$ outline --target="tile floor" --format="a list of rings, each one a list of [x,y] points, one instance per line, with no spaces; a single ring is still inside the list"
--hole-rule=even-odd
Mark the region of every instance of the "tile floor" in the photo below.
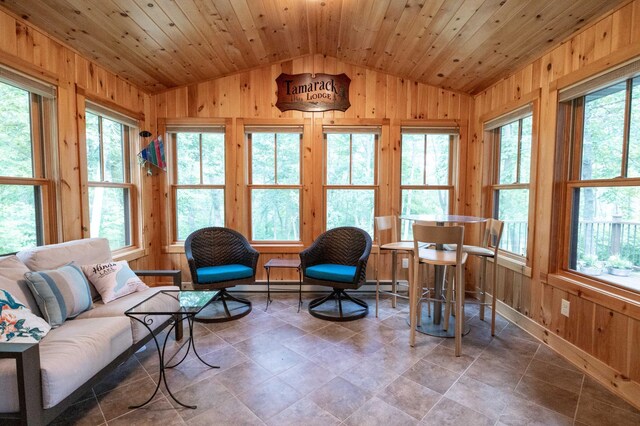
[[[368,317],[347,323],[331,323],[311,317],[306,310],[309,295],[301,312],[297,314],[297,295],[279,295],[265,313],[265,294],[250,295],[254,303],[253,311],[241,320],[217,324],[197,324],[195,331],[197,348],[206,361],[219,365],[221,369],[209,369],[190,355],[185,362],[168,373],[170,388],[179,399],[199,407],[195,410],[180,408],[162,390],[148,406],[130,411],[128,405],[142,402],[152,393],[157,375],[157,356],[152,346],[132,357],[56,420],[55,424],[107,425],[379,425],[640,425],[640,412],[602,387],[523,331],[500,317],[497,323],[498,336],[491,338],[489,324],[478,320],[476,305],[465,310],[472,331],[463,340],[463,357],[455,358],[452,340],[418,334],[417,347],[409,348],[406,303],[391,309],[390,299],[383,300],[378,320],[374,317],[375,301],[369,297],[370,312]]]

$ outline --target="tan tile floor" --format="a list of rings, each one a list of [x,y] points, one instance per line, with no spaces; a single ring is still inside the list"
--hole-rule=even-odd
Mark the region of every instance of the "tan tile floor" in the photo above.
[[[367,318],[345,323],[326,322],[310,316],[305,307],[297,314],[297,295],[279,295],[265,313],[265,295],[255,294],[250,296],[254,303],[252,314],[237,321],[218,324],[197,324],[194,332],[199,352],[207,362],[220,365],[220,369],[209,369],[190,355],[181,366],[168,372],[169,387],[180,400],[199,406],[195,410],[180,408],[166,394],[166,389],[144,408],[129,411],[128,406],[145,400],[152,391],[157,377],[157,356],[153,347],[134,356],[56,420],[56,424],[100,425],[329,425],[584,425],[640,425],[640,412],[602,387],[523,331],[501,318],[497,322],[498,336],[491,338],[488,323],[478,320],[476,305],[468,306],[466,313],[472,331],[463,340],[463,357],[456,358],[453,353],[453,340],[418,335],[416,348],[409,348],[406,303],[393,310],[389,299],[383,300],[378,320],[374,316],[374,299],[368,298],[370,313]]]

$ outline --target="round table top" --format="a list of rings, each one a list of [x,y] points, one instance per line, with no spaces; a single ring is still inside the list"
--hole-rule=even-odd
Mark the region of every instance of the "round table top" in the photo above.
[[[471,216],[457,215],[435,214],[414,214],[410,215],[404,215],[399,218],[403,220],[417,221],[421,221],[441,223],[475,223],[484,222],[488,220],[487,218]]]

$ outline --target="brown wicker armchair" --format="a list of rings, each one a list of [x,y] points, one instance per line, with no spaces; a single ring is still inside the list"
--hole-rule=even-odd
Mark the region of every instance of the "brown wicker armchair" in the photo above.
[[[221,289],[217,297],[196,317],[196,321],[207,322],[219,322],[233,320],[247,315],[251,310],[251,302],[245,299],[232,296],[225,289],[236,285],[254,283],[259,254],[249,243],[243,235],[231,229],[219,227],[209,227],[195,231],[189,235],[185,242],[185,252],[195,289]]]
[[[372,241],[368,233],[360,228],[350,227],[339,227],[327,231],[319,236],[310,247],[300,253],[301,266],[305,283],[333,287],[333,292],[327,296],[312,300],[309,305],[309,314],[322,319],[334,321],[349,321],[364,317],[369,312],[367,303],[346,293],[345,289],[357,289],[366,282],[366,266],[372,245]],[[337,309],[321,307],[326,301],[336,300]],[[348,302],[344,308],[342,302]]]

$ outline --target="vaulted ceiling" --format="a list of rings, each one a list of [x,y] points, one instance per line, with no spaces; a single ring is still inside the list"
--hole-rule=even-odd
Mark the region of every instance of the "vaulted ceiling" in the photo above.
[[[347,62],[444,88],[474,94],[535,58],[586,24],[629,0],[0,0],[1,5],[70,45],[84,55],[142,88],[152,92],[214,78],[311,53],[320,53]]]

